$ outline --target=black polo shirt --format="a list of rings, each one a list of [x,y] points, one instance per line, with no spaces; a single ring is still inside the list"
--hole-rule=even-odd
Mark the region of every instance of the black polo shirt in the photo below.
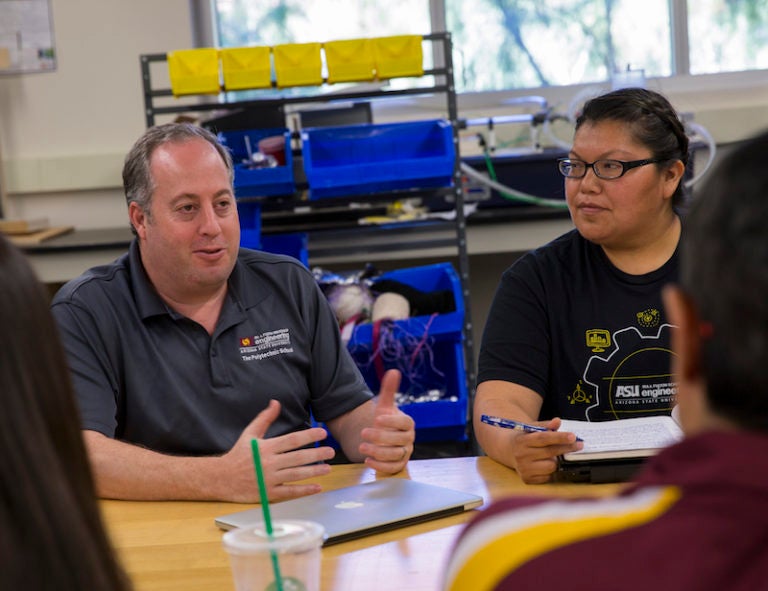
[[[148,279],[140,259],[138,245],[135,239],[128,252],[111,264],[93,268],[64,286],[53,299],[52,310],[59,324],[72,373],[84,428],[163,452],[189,455],[222,453],[230,449],[248,423],[274,398],[282,404],[282,412],[266,436],[275,436],[310,426],[310,411],[318,421],[328,421],[364,403],[372,396],[341,340],[334,315],[310,272],[294,258],[242,249],[228,284],[228,294],[212,337],[201,325],[174,311],[163,302]]]

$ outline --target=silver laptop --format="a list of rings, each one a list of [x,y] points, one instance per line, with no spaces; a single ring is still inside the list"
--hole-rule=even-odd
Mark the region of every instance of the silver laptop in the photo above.
[[[316,521],[324,526],[326,533],[324,546],[416,523],[463,512],[482,505],[483,498],[476,495],[401,478],[385,478],[379,480],[311,495],[270,505],[271,519],[302,519]],[[215,518],[215,523],[219,527],[226,530],[263,521],[262,508],[258,507]]]

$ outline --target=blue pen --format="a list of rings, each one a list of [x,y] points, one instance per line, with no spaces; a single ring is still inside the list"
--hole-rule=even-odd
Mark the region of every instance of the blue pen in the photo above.
[[[481,417],[481,421],[488,424],[499,427],[527,432],[539,432],[550,431],[546,428],[508,419],[483,414]],[[581,438],[577,437],[576,441],[583,441]]]

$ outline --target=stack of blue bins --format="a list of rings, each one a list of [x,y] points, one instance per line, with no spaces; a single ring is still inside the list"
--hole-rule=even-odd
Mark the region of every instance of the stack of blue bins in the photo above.
[[[290,132],[286,128],[260,129],[220,132],[217,139],[231,151],[234,165],[234,186],[241,228],[241,247],[258,249],[262,248],[261,229],[261,205],[257,199],[281,195],[292,195],[296,190],[294,176],[290,137]],[[252,165],[251,154],[258,151],[259,140],[277,135],[283,135],[285,139],[285,164],[271,167],[257,167]]]
[[[218,134],[219,141],[231,151],[235,170],[234,183],[235,193],[237,198],[252,197],[265,197],[289,195],[294,195],[296,188],[293,167],[293,157],[291,147],[291,133],[285,128],[269,128],[222,132]],[[285,163],[277,166],[259,168],[252,165],[248,148],[250,144],[250,154],[258,152],[258,145],[260,140],[275,136],[283,136],[285,143]]]
[[[402,352],[402,356],[396,359],[381,359],[382,363],[375,361],[381,341],[374,343],[374,329],[371,323],[359,324],[353,332],[347,347],[373,393],[380,391],[380,371],[395,368],[402,372],[401,393],[418,401],[403,404],[399,407],[414,419],[416,426],[416,442],[467,441],[468,396],[463,345],[463,329],[465,314],[463,295],[458,275],[450,263],[439,263],[430,265],[385,272],[372,282],[374,291],[376,282],[388,279],[410,286],[422,292],[451,291],[455,304],[454,311],[435,315],[413,316],[406,319],[393,321],[387,328],[392,347]]]

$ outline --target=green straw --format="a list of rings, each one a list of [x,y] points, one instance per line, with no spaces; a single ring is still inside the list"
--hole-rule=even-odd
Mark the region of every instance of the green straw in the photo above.
[[[257,439],[253,438],[251,443],[254,465],[257,479],[265,527],[269,540],[273,541],[273,529],[267,494]],[[279,563],[277,554],[275,550],[271,548],[270,553],[272,565],[277,591],[283,591],[283,586]]]

